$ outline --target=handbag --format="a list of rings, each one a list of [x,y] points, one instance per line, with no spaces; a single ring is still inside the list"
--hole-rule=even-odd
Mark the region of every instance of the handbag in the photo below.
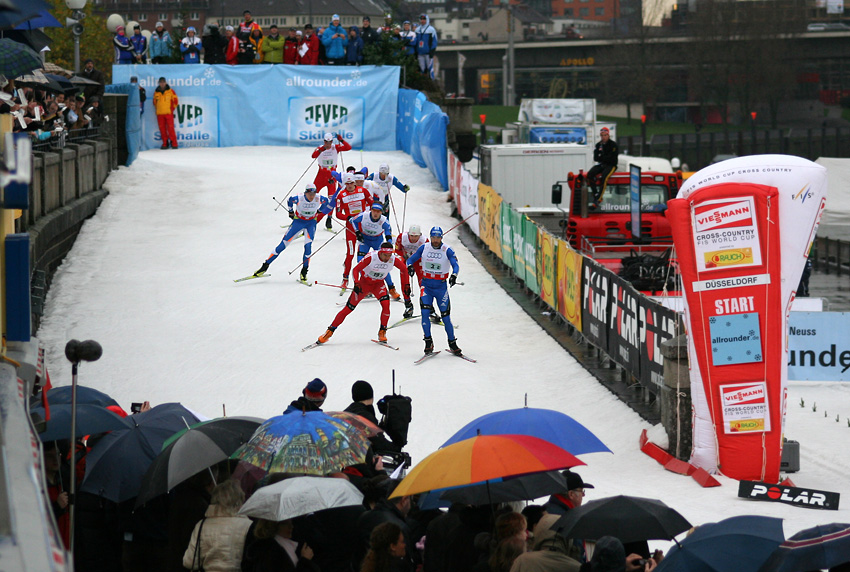
[[[195,551],[193,557],[191,570],[193,571],[197,570],[201,572],[204,572],[204,569],[202,565],[201,546],[201,536],[203,527],[206,517],[203,517],[201,521],[196,540],[196,544]],[[196,569],[196,561],[198,566]]]

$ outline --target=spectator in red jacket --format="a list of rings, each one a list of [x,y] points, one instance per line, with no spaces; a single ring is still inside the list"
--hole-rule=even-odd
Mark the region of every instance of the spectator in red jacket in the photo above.
[[[289,30],[287,38],[285,39],[283,52],[283,64],[298,64],[298,59],[299,42],[296,33],[296,28],[292,27]]]
[[[314,34],[312,25],[308,23],[304,28],[303,40],[299,49],[299,63],[302,65],[318,65],[319,61],[320,39]]]
[[[234,32],[233,26],[227,26],[225,29],[226,42],[225,57],[225,62],[230,65],[236,65],[238,60],[239,50],[239,45],[240,43]]]

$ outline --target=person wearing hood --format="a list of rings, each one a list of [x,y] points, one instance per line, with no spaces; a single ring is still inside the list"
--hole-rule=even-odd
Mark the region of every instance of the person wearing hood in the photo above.
[[[204,64],[222,64],[226,63],[225,56],[225,51],[227,44],[227,38],[221,35],[218,25],[207,25],[204,29],[204,33],[202,39],[202,45],[204,53]]]
[[[300,43],[297,37],[295,28],[291,27],[288,32],[288,36],[285,40],[282,47],[283,55],[283,64],[298,64]]]
[[[259,25],[255,25],[249,38],[249,42],[252,48],[253,54],[253,58],[251,63],[256,64],[264,63],[264,55],[262,49],[264,38],[261,27]]]
[[[359,34],[364,46],[369,46],[380,40],[380,34],[375,29],[371,27],[371,21],[369,16],[364,16],[362,22],[362,26]]]
[[[357,26],[353,26],[349,28],[349,34],[346,55],[346,65],[353,65],[358,66],[363,63],[364,40],[359,36]]]
[[[155,29],[150,38],[149,53],[153,64],[161,64],[166,63],[171,56],[172,48],[171,36],[167,30],[165,30],[162,22],[156,22]]]
[[[178,104],[178,98],[176,94],[170,87],[164,77],[159,77],[159,84],[154,93],[154,105],[160,132],[160,138],[162,142],[161,149],[167,149],[170,145],[174,150],[178,147],[174,124],[174,119],[173,114]]]
[[[327,386],[320,378],[315,378],[306,385],[302,392],[302,396],[292,402],[282,414],[288,414],[298,412],[323,411],[321,408],[327,396]]]
[[[431,26],[429,17],[424,13],[420,15],[420,23],[415,30],[415,54],[417,55],[420,71],[430,77],[433,77],[433,67],[432,58],[434,57],[438,43],[436,30]]]
[[[113,39],[113,44],[115,51],[115,62],[122,65],[133,64],[135,60],[134,55],[134,49],[132,44],[125,34],[125,28],[119,25],[116,29],[116,33]]]
[[[279,33],[278,27],[275,24],[271,25],[269,34],[264,40],[262,48],[265,63],[274,64],[284,63],[284,55],[285,39]]]
[[[552,527],[561,517],[559,515],[545,514],[535,527],[533,532],[534,542],[532,551],[520,555],[514,562],[510,572],[579,572],[583,566],[576,560],[570,556],[572,545],[569,540],[558,534]]]
[[[408,55],[415,55],[415,47],[416,33],[414,32],[410,21],[403,21],[403,29],[400,35],[405,44],[405,53]]]
[[[240,42],[235,34],[233,26],[226,26],[225,31],[226,44],[225,53],[225,63],[229,65],[236,65],[238,61],[240,46]]]
[[[134,50],[134,63],[144,64],[146,59],[148,51],[148,45],[147,40],[144,35],[142,35],[140,26],[136,25],[134,28],[133,34],[130,38],[130,42]]]
[[[183,63],[192,64],[200,63],[201,59],[200,57],[202,46],[201,39],[196,36],[196,29],[191,26],[187,28],[186,35],[187,36],[182,39],[180,49],[183,56]]]
[[[344,28],[340,24],[340,18],[338,14],[334,14],[331,23],[324,32],[322,36],[322,43],[326,48],[327,65],[345,65],[345,49],[348,43],[348,38]]]

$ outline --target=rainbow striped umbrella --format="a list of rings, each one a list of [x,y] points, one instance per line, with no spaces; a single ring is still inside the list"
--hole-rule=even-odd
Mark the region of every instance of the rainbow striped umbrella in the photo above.
[[[415,466],[394,491],[393,497],[406,496],[436,489],[460,486],[513,476],[568,468],[586,464],[569,452],[542,439],[525,435],[486,435],[471,438],[445,447],[431,454]]]

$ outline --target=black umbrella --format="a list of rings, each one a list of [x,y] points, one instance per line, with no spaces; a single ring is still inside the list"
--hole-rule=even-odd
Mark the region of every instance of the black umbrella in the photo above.
[[[14,79],[17,86],[40,88],[49,91],[59,93],[64,93],[65,89],[56,81],[46,77],[44,73],[37,70],[31,72],[33,73],[26,74]]]
[[[229,458],[240,446],[249,441],[254,432],[264,420],[252,418],[233,417],[213,420],[193,426],[187,430],[165,447],[148,468],[142,480],[136,507],[160,495],[167,493],[176,486],[201,471]]]
[[[565,477],[558,471],[545,472],[504,479],[499,482],[492,482],[488,484],[479,484],[463,487],[459,487],[446,490],[439,495],[440,499],[477,506],[491,503],[530,500],[553,494],[561,493],[567,489]]]
[[[656,539],[670,540],[680,533],[690,529],[691,525],[682,515],[659,500],[619,495],[587,502],[581,506],[570,510],[551,527],[564,537],[594,540],[606,536],[613,536],[626,543]]]
[[[72,83],[72,81],[65,77],[59,75],[48,73],[44,73],[43,75],[50,80],[54,81],[60,86],[62,90],[66,92],[70,92],[77,91],[79,88]]]
[[[127,417],[130,429],[108,434],[93,447],[87,458],[86,473],[79,490],[119,503],[138,496],[143,475],[161,449],[163,442],[176,432],[198,421],[195,415],[178,403],[165,403],[157,406],[148,411]]]
[[[815,570],[828,569],[838,565],[850,562],[850,524],[844,523],[832,523],[813,527],[800,531],[783,542],[760,568],[760,572],[792,572],[802,570]]]

